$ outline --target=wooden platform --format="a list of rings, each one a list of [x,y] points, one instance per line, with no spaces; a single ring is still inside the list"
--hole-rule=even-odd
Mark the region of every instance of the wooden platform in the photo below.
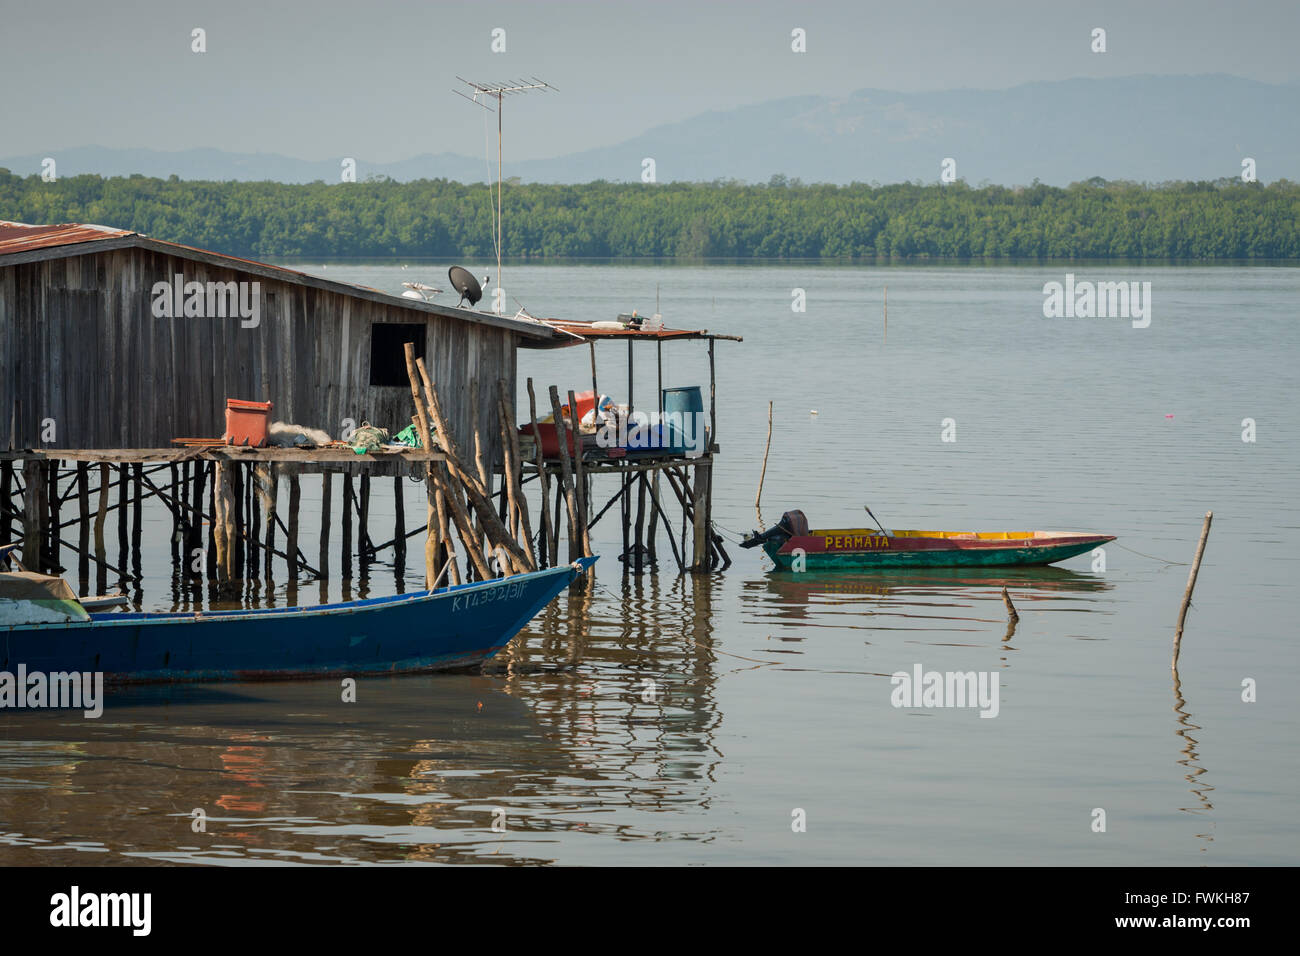
[[[34,449],[14,451],[0,451],[0,461],[54,461],[117,464],[150,463],[178,463],[197,460],[214,461],[218,460],[257,463],[291,464],[301,466],[295,470],[303,472],[322,471],[365,471],[375,474],[395,473],[407,464],[445,460],[442,452],[417,449],[407,451],[358,454],[346,447],[328,447],[311,449],[272,447],[257,449],[239,446],[218,445],[211,446],[140,449]]]

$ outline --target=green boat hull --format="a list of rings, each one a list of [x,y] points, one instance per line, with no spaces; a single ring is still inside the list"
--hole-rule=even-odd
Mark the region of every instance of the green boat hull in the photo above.
[[[800,556],[803,562],[797,570],[809,571],[830,570],[869,570],[899,568],[971,567],[998,567],[1052,564],[1092,550],[1097,547],[1097,542],[1074,543],[1043,547],[1013,548],[945,549],[902,551],[807,552],[801,556],[780,552],[783,541],[773,540],[763,543],[764,550],[777,566],[778,570],[793,571]]]

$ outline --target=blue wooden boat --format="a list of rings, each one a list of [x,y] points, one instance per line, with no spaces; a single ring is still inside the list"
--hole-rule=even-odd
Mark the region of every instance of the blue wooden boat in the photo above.
[[[596,561],[594,557],[546,570],[415,593],[311,607],[177,613],[91,613],[67,603],[68,592],[45,595],[29,616],[45,622],[10,624],[21,602],[10,601],[8,613],[0,613],[0,671],[14,672],[21,663],[28,672],[103,672],[107,681],[115,683],[279,679],[374,675],[464,669],[478,665],[498,652],[545,606]],[[1,575],[16,589],[28,588],[42,580],[67,587],[61,579],[27,573]]]

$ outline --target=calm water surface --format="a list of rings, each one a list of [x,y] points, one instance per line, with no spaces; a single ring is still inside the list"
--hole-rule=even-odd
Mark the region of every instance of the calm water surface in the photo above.
[[[654,309],[657,284],[667,322],[745,336],[718,346],[719,443],[714,515],[735,564],[723,575],[621,577],[618,525],[606,519],[593,534],[602,558],[594,587],[560,597],[511,646],[499,673],[360,680],[358,702],[344,705],[336,682],[150,688],[114,692],[101,719],[7,711],[0,718],[0,863],[104,863],[989,864],[1294,864],[1300,861],[1297,743],[1296,560],[1300,269],[1265,267],[794,267],[518,266],[505,270],[510,290],[536,314],[592,319]],[[770,399],[776,414],[763,498],[766,521],[801,507],[815,526],[863,526],[867,503],[888,527],[1088,530],[1119,534],[1099,572],[1088,555],[1055,568],[977,573],[772,574],[768,560],[733,543],[752,526]],[[1041,285],[1070,271],[1092,281],[1151,281],[1154,317],[1146,330],[1119,319],[1043,319]],[[926,670],[997,672],[1001,713],[891,707],[889,674],[921,664]],[[248,600],[279,605],[419,588],[423,569],[372,565],[365,580],[262,590]],[[1175,686],[1168,661],[1186,565],[1207,509],[1216,513]],[[174,606],[164,515],[146,513],[151,541],[136,594],[147,609]],[[588,351],[521,352],[520,373],[542,386],[589,387]],[[445,284],[445,266],[307,265],[301,269],[397,292],[405,279]],[[707,383],[707,352],[701,342],[665,345],[665,385]],[[602,390],[626,398],[626,346],[600,347]],[[653,395],[654,346],[639,345],[637,396]],[[999,590],[1012,592],[1022,620],[1009,638]],[[391,500],[376,492],[372,530],[391,520]],[[407,485],[407,515],[420,513],[420,486]],[[806,289],[807,312],[791,312],[792,289]],[[1242,419],[1257,422],[1257,442],[1242,442]],[[1093,809],[1106,810],[1106,833],[1092,832]],[[940,441],[943,419],[954,419],[957,441]],[[1257,702],[1241,700],[1245,680],[1257,681]],[[807,832],[792,832],[794,811],[806,813]],[[880,302],[888,284],[888,344]]]

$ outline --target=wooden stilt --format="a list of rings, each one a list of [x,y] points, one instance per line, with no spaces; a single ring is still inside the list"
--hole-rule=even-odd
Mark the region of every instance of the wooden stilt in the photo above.
[[[216,555],[218,590],[229,591],[233,589],[236,578],[236,562],[234,532],[236,501],[233,472],[239,466],[219,459],[215,464],[213,483],[214,506],[212,526]]]
[[[651,504],[649,515],[649,525],[647,531],[647,556],[652,567],[657,568],[657,531],[659,515],[659,511],[654,505],[658,497],[659,469],[655,468],[647,479],[650,494]]]
[[[118,466],[117,534],[118,542],[118,557],[117,566],[119,570],[120,586],[124,591],[126,587],[125,577],[128,557],[128,538],[129,528],[127,507],[129,498],[128,465],[123,463]]]
[[[710,424],[709,433],[705,443],[706,454],[711,455],[715,449],[717,424],[716,413],[716,377],[715,354],[715,341],[712,337],[708,339],[708,350],[710,381]]]
[[[511,529],[516,541],[522,536],[529,558],[536,568],[537,558],[532,537],[531,521],[521,481],[522,470],[521,451],[517,430],[514,424],[514,407],[504,379],[499,379],[497,385],[503,447],[504,471],[504,484],[503,493],[507,493],[514,511],[514,522]]]
[[[371,559],[368,529],[369,525],[370,477],[367,472],[362,472],[359,481],[358,524],[358,547],[359,563],[362,576],[367,576],[367,567]]]
[[[707,534],[707,515],[704,503],[707,490],[710,459],[701,457],[694,464],[693,521],[694,525],[692,567],[692,571],[703,572],[709,569],[709,552]]]
[[[173,577],[180,571],[183,560],[183,543],[184,535],[183,530],[184,516],[174,497],[169,505],[172,528],[170,537],[173,572]],[[168,467],[173,495],[182,494],[181,487],[180,469],[175,463],[171,463]]]
[[[131,545],[131,566],[132,578],[138,592],[143,577],[142,572],[142,536],[143,466],[139,462],[132,465],[132,481],[133,495]]]
[[[705,516],[705,529],[706,537],[715,556],[710,561],[710,569],[717,568],[724,557],[724,552],[721,546],[721,537],[714,529],[712,518],[712,481],[713,477],[712,462],[712,455],[707,470],[704,502]],[[725,559],[729,565],[729,559]]]
[[[279,475],[278,466],[272,463],[258,465],[258,487],[261,507],[265,516],[266,532],[264,554],[264,576],[268,584],[273,580],[273,559],[275,552],[276,530],[277,526],[278,484]],[[296,551],[288,551],[290,555],[296,558]]]
[[[96,593],[103,594],[107,591],[107,571],[104,527],[107,513],[110,478],[109,464],[101,463],[98,469],[99,479],[98,504],[94,527],[95,556],[97,563],[97,582]]]
[[[675,479],[676,473],[670,468],[666,472],[673,489],[680,501],[682,518],[680,533],[680,546],[684,559],[686,554],[687,529],[691,522],[691,510],[687,502],[687,479],[683,468],[683,473],[680,477],[681,487],[679,488]]]
[[[643,535],[645,512],[646,484],[643,473],[637,473],[634,479],[637,486],[637,502],[634,531],[633,558],[633,569],[639,575],[643,569],[643,558],[644,552]]]
[[[673,530],[663,509],[657,486],[652,485],[651,492],[651,502],[655,511],[658,515],[664,526],[666,534],[679,574],[684,573],[685,567],[683,559],[673,535]]]
[[[577,534],[583,556],[591,556],[591,551],[587,521],[587,507],[586,484],[583,461],[582,436],[575,394],[571,389],[568,394],[572,432],[574,436],[574,477],[577,511]]]
[[[625,471],[621,477],[621,501],[620,510],[622,527],[623,547],[621,557],[624,573],[628,572],[631,568],[632,554],[632,542],[631,533],[632,517],[631,494],[632,480],[630,472]]]
[[[48,483],[44,502],[47,514],[46,532],[48,539],[46,547],[48,568],[52,573],[57,573],[61,568],[60,517],[60,501],[58,489],[59,460],[48,462],[47,475]]]
[[[506,484],[504,480],[505,458],[505,450],[503,445],[503,486],[501,492],[497,497],[497,513],[499,521],[504,525],[511,525],[511,533],[517,540],[518,536],[517,528],[513,524],[513,510],[510,506],[510,500]],[[499,428],[499,438],[504,439],[503,434]]]
[[[550,558],[551,567],[558,565],[559,543],[565,498],[563,482],[560,475],[556,475],[553,515],[553,537]]]
[[[393,478],[394,500],[394,561],[399,570],[404,567],[406,558],[406,548],[404,504],[404,475],[398,474]]]
[[[193,578],[200,578],[203,572],[195,563],[195,559],[203,557],[202,549],[204,548],[202,511],[203,495],[206,478],[206,463],[202,461],[190,462],[190,493],[192,501],[191,519],[187,541],[185,560],[189,576]]]
[[[450,555],[450,543],[447,538],[446,518],[437,481],[431,464],[425,465],[426,508],[425,579],[426,589],[434,589],[442,558],[442,548]],[[427,451],[433,447],[431,431],[425,404],[421,399],[413,343],[404,343],[404,357],[415,413],[413,419],[421,447]],[[457,584],[459,576],[453,562],[450,571]]]
[[[43,569],[43,564],[41,552],[43,535],[42,531],[43,513],[40,506],[40,495],[38,491],[44,484],[41,461],[28,459],[23,462],[24,511],[23,516],[23,551],[22,564],[30,570],[39,571]]]
[[[567,430],[556,386],[550,386],[550,397],[559,445],[559,456],[561,467],[562,485],[568,512],[568,539],[569,543],[568,558],[570,562],[576,560],[581,550],[581,544],[579,536],[579,518],[575,491],[573,485],[573,474],[570,460]]]
[[[288,574],[290,582],[296,582],[299,575],[299,564],[298,560],[299,548],[299,516],[301,497],[301,492],[299,474],[299,466],[290,466],[288,479],[289,491],[289,504],[288,527],[286,538],[286,552],[290,557],[288,564]]]
[[[260,526],[255,506],[251,465],[247,466],[239,462],[231,462],[227,468],[230,478],[232,502],[225,530],[233,548],[232,563],[234,573],[231,579],[241,581],[248,577],[255,577],[258,564],[257,545]]]
[[[353,481],[351,473],[348,471],[343,474],[342,531],[342,575],[345,580],[350,580],[352,576],[352,517]]]
[[[12,542],[12,537],[10,512],[13,508],[12,487],[13,466],[11,460],[0,461],[0,545],[6,545]]]
[[[318,569],[322,580],[327,580],[329,575],[329,544],[331,525],[332,503],[332,474],[327,471],[322,473],[322,490],[321,521],[318,564]]]
[[[551,567],[555,566],[558,558],[558,541],[555,528],[550,519],[549,496],[549,475],[545,464],[540,431],[537,421],[536,401],[532,378],[527,378],[530,412],[530,421],[535,447],[535,464],[537,469],[541,500],[540,516],[543,536],[541,551],[545,555],[544,564]]]
[[[207,473],[210,480],[211,491],[206,493],[209,499],[209,512],[212,517],[208,524],[205,566],[207,580],[211,582],[219,581],[221,564],[217,559],[217,535],[216,531],[217,517],[218,480],[215,461],[204,469]],[[203,487],[208,482],[201,482],[200,491]]]
[[[78,509],[78,549],[79,553],[78,566],[78,577],[80,593],[84,595],[90,593],[89,578],[89,543],[90,527],[89,504],[89,464],[85,462],[78,462],[76,467],[77,477]]]
[[[437,532],[437,541],[441,542],[442,548],[438,556],[448,567],[449,576],[448,583],[453,586],[461,583],[462,578],[456,560],[455,550],[450,534],[448,515],[448,508],[442,485],[438,484],[435,489],[435,512]],[[430,573],[430,588],[434,585],[439,568]],[[434,467],[441,468],[441,464]]]

